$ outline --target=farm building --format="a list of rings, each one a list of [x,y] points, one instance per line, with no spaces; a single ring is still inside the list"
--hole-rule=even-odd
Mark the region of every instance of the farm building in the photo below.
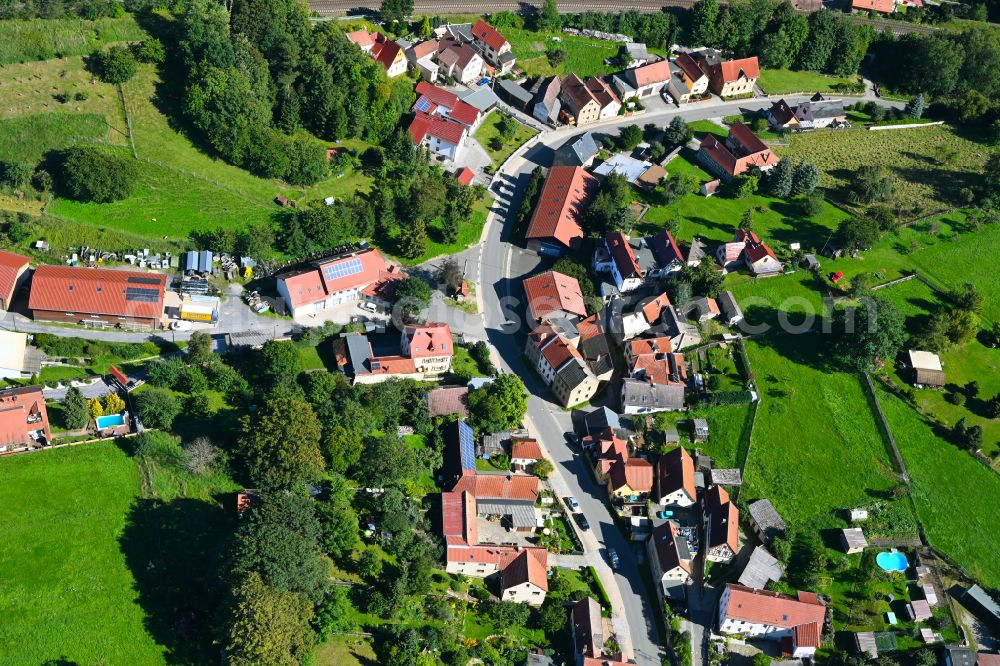
[[[779,536],[783,535],[787,528],[785,523],[772,504],[769,499],[759,499],[748,506],[752,528],[761,540],[767,543]]]
[[[133,326],[156,328],[163,317],[166,277],[161,274],[66,266],[43,265],[37,268],[32,280],[28,306],[35,320],[86,325],[98,327]]]
[[[908,353],[909,363],[913,373],[914,384],[919,387],[943,387],[945,383],[945,375],[940,358],[936,353],[926,351],[910,350]]]

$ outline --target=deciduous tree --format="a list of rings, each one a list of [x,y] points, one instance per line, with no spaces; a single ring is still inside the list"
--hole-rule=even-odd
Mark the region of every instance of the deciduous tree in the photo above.
[[[227,618],[226,640],[227,660],[234,666],[285,666],[301,663],[313,646],[315,637],[309,623],[313,615],[313,606],[309,601],[294,593],[275,590],[265,584],[258,573],[252,571],[234,587],[225,614]]]
[[[319,422],[309,403],[287,398],[274,398],[261,405],[256,413],[243,418],[241,422],[241,435],[237,441],[236,450],[251,481],[261,488],[271,490],[282,490],[291,489],[299,483],[315,479],[326,466],[319,445],[321,431]]]

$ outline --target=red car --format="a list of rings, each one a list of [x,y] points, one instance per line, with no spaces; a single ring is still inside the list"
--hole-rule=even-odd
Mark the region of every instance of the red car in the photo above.
[[[830,275],[830,277],[831,281],[835,283],[839,282],[844,276],[843,272],[838,271]]]

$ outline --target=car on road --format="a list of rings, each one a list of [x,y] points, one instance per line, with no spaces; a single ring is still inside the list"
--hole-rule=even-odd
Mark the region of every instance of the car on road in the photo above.
[[[565,505],[569,508],[571,512],[577,512],[580,510],[580,506],[578,502],[573,496],[568,496],[564,498]]]
[[[674,511],[664,510],[656,512],[656,517],[660,519],[664,519],[665,520],[673,517]]]
[[[618,554],[616,550],[612,548],[608,552],[608,556],[610,564],[613,569],[618,569],[620,562]]]
[[[373,313],[377,311],[377,306],[373,303],[365,301],[367,302],[362,302],[358,304],[358,308],[368,311]]]
[[[575,514],[575,518],[579,526],[582,530],[586,531],[590,529],[589,521],[586,519],[585,515],[581,513]]]

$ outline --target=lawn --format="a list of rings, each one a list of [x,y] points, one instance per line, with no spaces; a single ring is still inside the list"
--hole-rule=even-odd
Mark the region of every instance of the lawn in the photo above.
[[[751,405],[726,405],[728,406],[696,407],[686,413],[662,413],[657,416],[657,422],[676,426],[678,422],[682,422],[678,430],[681,440],[681,445],[693,451],[697,450],[711,457],[717,467],[727,468],[740,467],[740,444],[744,440],[750,424]],[[692,443],[688,438],[689,429],[686,422],[693,418],[705,418],[709,423],[710,438],[707,442]]]
[[[582,78],[602,75],[617,71],[616,67],[604,65],[604,61],[616,55],[620,45],[609,42],[582,37],[571,36],[558,32],[536,32],[523,29],[504,28],[502,32],[510,42],[519,67],[523,69],[528,76],[549,76],[555,74],[564,75],[575,73]],[[547,48],[564,50],[566,54],[564,60],[554,66],[550,63],[546,55]]]
[[[110,442],[26,455],[0,461],[0,528],[7,544],[0,555],[0,585],[4,591],[0,604],[5,619],[0,646],[6,664],[63,663],[167,663],[166,648],[155,641],[145,627],[145,611],[140,605],[136,582],[120,542],[129,524],[129,514],[139,494],[139,478],[134,461]]]
[[[818,165],[821,172],[820,186],[831,196],[847,203],[843,188],[849,185],[859,167],[867,165],[886,165],[896,175],[898,183],[894,203],[911,212],[913,217],[950,208],[960,189],[975,185],[981,177],[988,152],[982,145],[966,139],[949,126],[930,126],[917,128],[875,132],[862,129],[841,130],[834,132],[814,132],[792,133],[789,146],[776,149],[779,155],[808,160]],[[946,158],[953,150],[954,160],[946,164]]]
[[[912,481],[912,496],[929,542],[964,568],[981,583],[992,588],[1000,587],[1000,560],[995,556],[1000,548],[1000,537],[996,529],[996,516],[1000,515],[1000,477],[968,454],[936,436],[933,428],[902,400],[878,387],[878,394],[880,402],[892,429]]]
[[[6,157],[13,161],[28,163],[34,165],[39,163],[46,152],[53,150],[60,150],[81,142],[92,142],[96,140],[103,139],[108,130],[105,117],[98,114],[72,114],[57,112],[16,118],[0,119],[0,145]]]
[[[491,145],[491,140],[499,135],[498,125],[503,118],[511,117],[500,111],[493,111],[485,119],[475,133],[474,137],[487,152],[491,158],[494,169],[504,163],[509,156],[536,133],[534,129],[515,120],[517,130],[513,137],[505,141],[499,150],[494,150]]]
[[[830,76],[811,71],[796,71],[785,69],[775,69],[767,68],[761,70],[761,75],[758,81],[758,86],[768,95],[797,93],[802,92],[833,92],[835,87],[857,83],[858,76],[847,78]]]
[[[358,637],[339,636],[318,647],[312,661],[317,666],[365,666],[376,663],[376,656],[370,640]]]
[[[823,283],[810,271],[798,270],[793,273],[769,278],[765,280],[754,280],[745,275],[738,274],[727,276],[726,286],[731,289],[744,314],[746,327],[765,325],[789,332],[803,332],[821,324],[821,319],[827,315],[823,300]],[[746,332],[756,332],[756,328],[748,328]]]
[[[130,14],[119,17],[104,17],[92,21],[75,17],[56,19],[8,20],[0,21],[0,65],[86,54],[110,44],[123,41],[139,41],[147,36]]]
[[[731,241],[744,211],[751,209],[754,213],[753,221],[756,232],[778,252],[790,243],[799,242],[805,247],[821,248],[847,214],[830,204],[825,204],[817,217],[805,220],[789,202],[762,195],[752,195],[743,200],[720,194],[706,198],[697,193],[691,193],[668,205],[656,205],[647,212],[637,227],[643,233],[656,234],[669,219],[677,218],[679,222],[676,238],[687,243],[695,235],[712,244]],[[693,157],[682,153],[667,165],[668,174],[680,171],[694,174],[700,184],[713,178],[698,166]],[[646,200],[657,204],[660,200],[657,192]]]
[[[889,455],[858,376],[839,371],[826,363],[827,338],[819,334],[771,334],[761,339],[747,342],[746,346],[761,398],[748,462],[744,474],[743,495],[748,501],[753,498],[769,498],[783,517],[793,525],[825,518],[833,510],[869,503],[873,497],[897,486]]]

